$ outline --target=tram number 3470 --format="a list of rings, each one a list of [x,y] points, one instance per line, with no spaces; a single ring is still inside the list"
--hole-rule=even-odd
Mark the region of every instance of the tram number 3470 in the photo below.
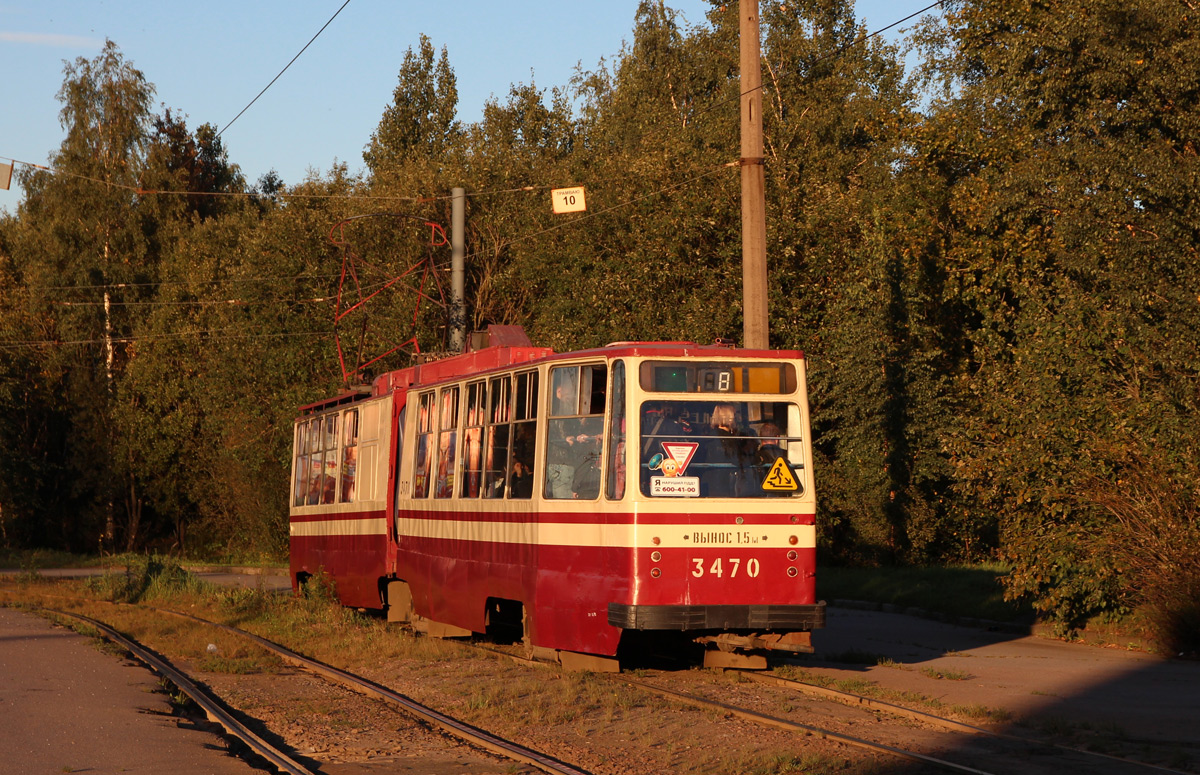
[[[716,576],[718,578],[724,578],[724,574],[728,571],[729,578],[736,578],[741,570],[742,558],[729,558],[723,561],[722,558],[715,558],[706,570],[704,558],[690,558],[694,566],[691,572],[692,577],[700,578],[707,574]],[[756,558],[752,558],[745,562],[745,575],[754,578],[758,576],[760,571],[760,563]]]

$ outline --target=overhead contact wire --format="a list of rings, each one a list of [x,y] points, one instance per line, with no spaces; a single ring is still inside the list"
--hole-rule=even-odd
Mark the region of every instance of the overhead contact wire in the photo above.
[[[308,48],[336,18],[351,0],[346,0],[312,38],[272,80],[244,108],[217,133],[218,138],[266,92]]]

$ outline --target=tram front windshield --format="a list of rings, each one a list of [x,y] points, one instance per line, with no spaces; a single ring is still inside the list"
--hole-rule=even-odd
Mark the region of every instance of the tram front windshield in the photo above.
[[[742,498],[799,496],[803,494],[801,420],[798,405],[781,401],[717,401],[711,400],[648,400],[640,406],[640,490],[644,496],[659,497]]]

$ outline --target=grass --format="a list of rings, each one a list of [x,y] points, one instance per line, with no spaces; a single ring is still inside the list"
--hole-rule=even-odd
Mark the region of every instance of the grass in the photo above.
[[[954,670],[943,670],[930,667],[924,667],[919,670],[925,676],[938,680],[964,681],[973,678],[971,674],[965,672]]]
[[[1032,624],[1033,611],[1028,607],[1004,600],[1000,579],[1007,573],[1007,567],[993,563],[969,566],[945,567],[898,567],[876,568],[820,567],[817,573],[817,595],[825,600],[848,599],[895,605],[902,608],[917,608],[950,616],[977,618],[1009,623]]]
[[[17,551],[7,550],[0,550],[0,569],[13,570],[35,571],[40,569],[66,567],[81,567],[94,564],[94,558],[58,551],[38,549]]]
[[[30,550],[0,550],[0,570],[36,570],[52,568],[77,568],[118,567],[132,563],[146,555],[135,553],[121,553],[79,554],[57,550],[34,549]],[[288,568],[288,562],[277,557],[235,553],[209,557],[196,557],[174,558],[180,565],[201,565],[244,566],[264,568]]]
[[[905,706],[923,709],[936,714],[981,721],[1005,722],[1012,718],[1008,710],[990,708],[979,705],[948,705],[934,698],[915,692],[888,689],[864,678],[835,679],[818,673],[813,673],[794,666],[782,666],[775,669],[775,673],[782,677],[822,687]]]
[[[87,587],[100,598],[118,603],[135,603],[151,600],[169,599],[181,593],[202,594],[212,588],[183,569],[172,559],[153,556],[137,556],[127,563],[124,572],[110,572],[86,580]]]
[[[973,703],[972,705],[952,705],[948,708],[950,713],[959,717],[979,721],[987,721],[999,723],[1005,723],[1012,720],[1012,714],[1008,710],[991,708]]]
[[[802,773],[806,775],[829,775],[845,771],[845,761],[839,757],[817,754],[763,754],[756,761],[742,762],[743,771],[751,775],[772,775],[786,773]]]

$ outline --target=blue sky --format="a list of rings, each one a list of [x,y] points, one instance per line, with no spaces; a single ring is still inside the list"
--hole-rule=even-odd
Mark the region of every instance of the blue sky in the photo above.
[[[391,96],[404,54],[426,33],[438,49],[445,45],[458,81],[460,119],[477,121],[488,97],[503,98],[511,84],[532,82],[543,88],[567,84],[578,62],[590,69],[603,57],[612,57],[631,36],[637,0],[610,0],[508,3],[467,0],[444,4],[378,0],[352,0],[297,61],[222,137],[230,156],[251,182],[273,168],[288,184],[300,182],[310,170],[324,174],[337,160],[361,170],[361,153]],[[155,111],[165,107],[185,115],[191,129],[206,122],[224,128],[336,12],[345,0],[294,0],[290,2],[138,0],[0,0],[0,159],[44,164],[63,139],[56,95],[62,84],[64,61],[96,57],[108,37],[156,88]],[[856,13],[874,31],[928,5],[921,0],[859,0]],[[667,0],[689,22],[702,25],[709,3],[704,0]],[[21,193],[0,190],[0,208],[14,211]]]

